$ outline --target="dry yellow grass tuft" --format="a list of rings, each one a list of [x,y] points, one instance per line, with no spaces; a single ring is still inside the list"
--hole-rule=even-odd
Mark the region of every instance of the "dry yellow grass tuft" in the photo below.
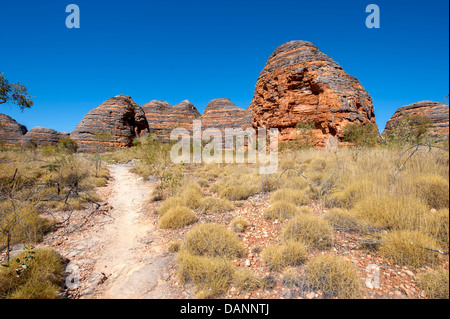
[[[355,266],[350,262],[338,256],[328,255],[320,255],[312,260],[306,270],[306,276],[309,283],[313,288],[321,290],[326,297],[336,297],[340,299],[352,299],[360,297],[361,293],[361,279]]]
[[[414,197],[406,196],[398,196],[391,195],[387,196],[370,196],[362,200],[355,205],[354,211],[355,217],[369,223],[374,227],[391,230],[412,230],[419,229],[424,218],[428,210],[427,206],[419,200]]]
[[[256,290],[262,287],[263,284],[262,279],[250,270],[246,269],[237,269],[234,274],[233,283],[234,286],[241,292],[247,292]]]
[[[228,259],[232,259],[242,257],[246,251],[234,233],[222,226],[212,223],[204,223],[193,228],[186,234],[185,247],[186,251],[194,255],[200,256],[219,257]]]
[[[202,213],[207,214],[211,214],[224,213],[229,211],[233,209],[233,206],[229,200],[218,197],[204,197],[200,206],[199,209]]]
[[[309,201],[309,197],[307,196],[305,191],[300,190],[296,189],[283,188],[276,191],[271,197],[271,202],[273,203],[278,201],[282,201],[290,203],[292,203],[299,206],[303,205],[307,205]]]
[[[51,249],[44,248],[42,249],[33,249],[35,258],[27,262],[25,257],[29,256],[29,252],[24,252],[18,256],[9,264],[9,268],[4,268],[0,269],[0,298],[17,299],[55,299],[59,297],[64,285],[63,277],[65,268],[63,258]],[[16,269],[21,269],[20,277],[16,275]],[[26,264],[27,268],[23,270],[22,263]]]
[[[380,253],[385,257],[395,263],[402,266],[420,267],[425,266],[434,266],[440,259],[439,254],[428,249],[439,249],[437,242],[432,238],[418,231],[394,231],[384,237],[379,249]]]
[[[294,204],[288,202],[282,201],[276,201],[271,204],[263,213],[264,218],[270,220],[276,220],[274,219],[283,220],[290,219],[294,217],[298,214],[300,213],[300,211],[298,207]]]
[[[432,299],[449,299],[449,270],[442,268],[436,270],[430,271],[419,276],[418,281],[418,285],[421,289],[425,291],[426,297]]]
[[[234,272],[234,268],[231,262],[221,258],[216,258],[197,256],[192,255],[182,250],[177,256],[177,274],[179,281],[183,284],[190,282],[194,283],[199,291],[197,297],[200,298],[210,298],[219,296],[227,292],[233,279]]]
[[[311,215],[303,214],[297,216],[288,222],[282,229],[282,239],[285,241],[293,240],[297,241],[304,242],[310,246],[320,249],[325,249],[330,247],[333,243],[333,230],[332,228],[325,219]]]
[[[197,222],[198,218],[192,210],[187,207],[183,206],[176,206],[169,209],[159,220],[158,226],[163,229],[176,229],[184,227],[192,224]]]
[[[237,233],[241,233],[245,231],[250,224],[249,223],[246,219],[237,217],[232,220],[231,225],[232,229]]]
[[[306,262],[308,258],[307,248],[305,244],[299,241],[287,240],[282,245],[276,246],[268,246],[262,253],[262,258],[265,263],[270,269],[278,272],[289,266],[299,266]]]

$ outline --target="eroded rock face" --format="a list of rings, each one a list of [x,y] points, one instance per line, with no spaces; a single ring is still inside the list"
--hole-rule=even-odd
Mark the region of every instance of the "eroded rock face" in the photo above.
[[[433,126],[430,131],[432,136],[449,135],[449,106],[444,103],[429,101],[421,101],[416,103],[415,103],[401,107],[397,109],[393,116],[389,120],[386,124],[385,131],[382,133],[389,135],[398,122],[399,121],[407,116],[411,117],[418,116],[424,116],[430,118],[433,122]]]
[[[146,104],[142,107],[148,122],[150,132],[156,135],[161,141],[166,142],[170,141],[170,132],[175,128],[182,128],[186,129],[190,132],[192,132],[192,125],[194,120],[199,118],[200,114],[194,105],[190,101],[186,100],[172,107],[168,102],[164,101],[155,100]]]
[[[63,132],[65,133],[54,131],[56,130],[40,127],[35,127],[28,131],[22,138],[22,144],[27,145],[35,144],[39,146],[50,145],[58,145],[60,138],[67,137],[71,134]]]
[[[371,97],[356,78],[347,74],[335,61],[317,49],[312,43],[304,41],[292,41],[282,45],[273,52],[257,80],[253,99],[250,106],[252,113],[252,127],[280,128],[280,140],[290,140],[296,137],[295,125],[300,122],[314,123],[315,145],[320,146],[326,146],[330,144],[328,139],[335,140],[343,137],[343,130],[348,123],[357,123],[363,125],[375,122],[374,110]]]
[[[23,136],[27,133],[27,129],[25,126],[18,123],[10,117],[4,114],[0,113],[0,143],[3,143],[7,145],[20,144]]]
[[[109,99],[93,110],[88,113],[76,127],[70,136],[77,142],[79,151],[84,152],[90,151],[105,150],[111,147],[116,147],[121,148],[131,146],[134,138],[139,137],[149,132],[148,123],[142,108],[132,100],[130,96],[123,95],[119,95]]]
[[[213,128],[216,128],[222,131],[226,128],[238,128],[242,127],[242,121],[246,114],[246,110],[238,107],[227,98],[219,98],[213,100],[209,102],[203,113],[201,117],[202,125],[202,130]]]

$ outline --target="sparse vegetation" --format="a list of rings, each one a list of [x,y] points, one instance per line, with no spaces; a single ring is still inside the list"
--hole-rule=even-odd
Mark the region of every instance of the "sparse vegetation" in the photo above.
[[[312,247],[323,249],[330,247],[333,242],[333,230],[326,220],[322,218],[306,214],[302,214],[289,221],[283,228],[282,233],[282,239],[285,241],[295,240],[294,241],[304,242]]]
[[[165,229],[175,229],[184,227],[195,223],[198,219],[196,215],[192,210],[187,207],[183,206],[176,206],[169,209],[159,220],[158,224],[160,228]]]
[[[439,255],[429,249],[439,249],[438,245],[434,239],[418,231],[395,231],[389,233],[384,239],[380,247],[380,253],[388,259],[397,264],[403,266],[410,266],[414,267],[431,266],[435,265],[439,259]]]
[[[430,271],[421,275],[418,279],[418,285],[421,289],[425,291],[426,297],[432,299],[449,299],[449,273],[448,269],[441,268],[436,270]]]
[[[235,231],[237,233],[241,233],[245,231],[250,224],[249,223],[246,219],[242,218],[234,218],[231,223],[231,226],[234,232]]]
[[[314,258],[307,267],[306,273],[307,279],[312,288],[321,290],[326,297],[336,297],[340,299],[352,299],[360,297],[361,284],[360,277],[356,268],[348,261],[339,256],[327,255],[321,255]]]
[[[219,296],[228,290],[233,280],[234,268],[230,261],[220,258],[216,258],[197,256],[190,254],[185,251],[181,251],[178,255],[178,263],[177,273],[179,281],[183,284],[189,282],[194,283],[197,287],[198,292],[196,297],[203,298],[210,298]]]
[[[275,271],[282,271],[285,267],[292,266],[299,266],[303,264],[308,259],[308,255],[306,246],[303,242],[297,241],[289,240],[278,246],[270,246],[265,249],[262,253],[262,257],[266,265],[271,269]]]
[[[299,214],[299,210],[297,206],[296,205],[286,201],[276,201],[271,204],[271,206],[266,209],[263,214],[264,214],[264,218],[271,220],[277,219],[280,220],[284,220],[292,218],[298,214]]]
[[[244,248],[234,233],[217,224],[209,223],[206,223],[199,225],[189,231],[186,236],[185,247],[186,251],[194,255],[201,256],[218,257],[230,259],[242,257],[244,253]]]
[[[5,299],[55,299],[59,297],[64,284],[63,276],[65,268],[63,258],[50,249],[35,249],[29,248],[11,262],[0,270],[0,298]]]

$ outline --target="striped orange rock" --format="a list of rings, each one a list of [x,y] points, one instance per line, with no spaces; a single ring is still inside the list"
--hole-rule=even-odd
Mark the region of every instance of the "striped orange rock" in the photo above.
[[[280,140],[289,140],[296,137],[296,124],[302,122],[306,122],[314,124],[315,145],[320,146],[326,146],[335,145],[343,136],[343,129],[350,123],[356,123],[362,125],[375,122],[374,110],[371,97],[356,78],[345,73],[341,66],[311,43],[304,41],[292,41],[279,46],[269,58],[257,81],[253,99],[250,106],[252,113],[252,126],[257,127],[276,128],[280,129]]]
[[[219,98],[213,100],[209,102],[203,113],[201,117],[202,125],[202,130],[213,128],[216,128],[222,131],[226,128],[241,128],[243,120],[246,114],[246,110],[238,107],[227,98]]]
[[[433,125],[431,129],[431,135],[435,136],[444,135],[449,135],[449,106],[444,103],[429,101],[421,101],[416,103],[415,103],[401,107],[397,109],[393,116],[390,118],[386,124],[385,130],[383,134],[389,135],[397,124],[401,119],[407,116],[411,117],[418,116],[424,116],[429,118],[433,121]]]
[[[23,136],[27,133],[27,129],[25,126],[18,123],[14,119],[7,115],[0,113],[0,142],[7,145],[20,144]]]
[[[161,141],[166,142],[170,140],[170,132],[175,128],[184,128],[192,132],[192,125],[194,120],[199,118],[200,114],[194,105],[190,101],[186,100],[172,107],[167,101],[154,100],[142,106],[149,125],[149,131],[157,136]]]
[[[130,96],[123,95],[119,95],[109,99],[96,108],[90,111],[81,121],[70,135],[78,144],[78,150],[82,152],[106,150],[112,147],[122,148],[131,146],[135,137],[139,137],[149,132],[148,124],[143,109],[132,100]]]
[[[22,138],[22,144],[27,145],[35,144],[39,146],[50,145],[57,145],[62,137],[67,137],[71,134],[65,133],[54,131],[56,130],[40,127],[34,127],[25,134]]]

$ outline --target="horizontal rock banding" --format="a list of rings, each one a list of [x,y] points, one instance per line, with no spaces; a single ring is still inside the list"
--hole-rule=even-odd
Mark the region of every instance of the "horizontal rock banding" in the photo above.
[[[20,124],[15,120],[8,116],[4,114],[0,113],[0,142],[9,145],[20,144],[24,135],[27,133],[27,129],[24,125]]]
[[[121,148],[131,146],[135,137],[139,137],[149,132],[148,123],[146,119],[145,114],[141,107],[132,100],[130,96],[123,95],[119,95],[109,99],[93,110],[86,115],[71,134],[71,138],[76,141],[81,152],[105,150],[111,147],[116,147]]]
[[[431,136],[448,135],[449,133],[449,106],[444,103],[429,101],[421,101],[416,103],[415,103],[401,107],[397,109],[393,116],[390,118],[386,124],[385,130],[383,134],[389,135],[401,119],[407,117],[411,117],[422,116],[430,118],[434,124],[430,130]]]
[[[63,132],[58,132],[52,129],[40,127],[35,127],[28,131],[22,138],[22,144],[27,145],[33,144],[39,146],[48,146],[57,145],[62,137],[67,137],[71,134]]]
[[[330,139],[342,138],[345,126],[350,123],[356,123],[362,125],[375,122],[374,110],[371,97],[355,77],[349,75],[332,59],[317,49],[312,43],[304,41],[292,41],[282,45],[274,51],[267,62],[256,83],[254,96],[250,106],[252,113],[252,123],[254,127],[279,128],[281,135],[280,140],[290,140],[296,137],[296,125],[302,121],[314,124],[315,145],[320,146],[326,146]]]
[[[183,128],[192,131],[192,124],[194,120],[200,117],[200,114],[193,104],[187,100],[184,101],[172,107],[167,101],[154,100],[142,106],[149,125],[149,131],[157,136],[161,141],[166,142],[170,141],[170,132],[175,128]]]

